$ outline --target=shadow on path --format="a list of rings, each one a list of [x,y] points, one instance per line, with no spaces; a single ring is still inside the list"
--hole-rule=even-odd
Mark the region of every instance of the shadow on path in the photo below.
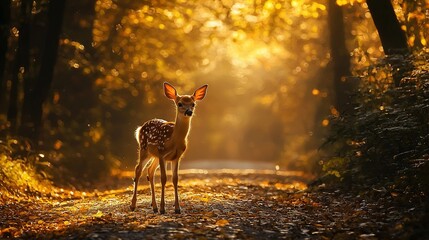
[[[295,239],[312,238],[316,239],[383,238],[402,237],[408,235],[404,231],[403,221],[407,216],[403,211],[412,214],[419,209],[400,209],[391,201],[382,196],[365,197],[329,191],[308,191],[305,182],[310,179],[301,173],[267,170],[235,170],[183,170],[181,174],[180,187],[182,214],[174,214],[172,184],[168,182],[166,192],[166,215],[153,214],[150,205],[150,193],[146,181],[142,181],[138,196],[137,209],[133,212],[129,211],[128,207],[131,196],[131,172],[124,172],[118,179],[116,185],[121,187],[107,191],[87,194],[88,197],[67,200],[47,199],[30,202],[9,203],[0,207],[1,236],[5,238],[46,239],[164,239],[168,238],[191,239],[216,239],[220,238],[259,239]],[[157,185],[157,195],[161,188]]]

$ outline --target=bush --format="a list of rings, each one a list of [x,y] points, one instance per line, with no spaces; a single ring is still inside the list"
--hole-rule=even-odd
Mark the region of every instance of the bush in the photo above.
[[[49,172],[51,168],[51,164],[46,160],[47,156],[42,153],[37,153],[33,151],[28,141],[22,139],[12,138],[0,139],[0,199],[23,197],[30,196],[42,196],[51,193],[52,185]]]
[[[393,56],[385,58],[382,62],[367,69],[361,73],[361,86],[356,94],[354,111],[338,117],[333,117],[331,132],[327,142],[333,144],[336,151],[335,157],[323,163],[323,168],[327,174],[333,174],[349,184],[356,185],[365,184],[387,184],[391,187],[411,191],[423,191],[427,193],[429,180],[425,173],[429,168],[429,52],[424,52],[407,57]],[[399,86],[395,87],[392,80],[400,74],[401,81]],[[403,71],[392,72],[392,66]]]

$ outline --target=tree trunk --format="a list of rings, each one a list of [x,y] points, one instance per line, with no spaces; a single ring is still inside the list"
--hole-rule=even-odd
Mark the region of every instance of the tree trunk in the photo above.
[[[401,26],[394,11],[392,4],[389,0],[367,0],[367,4],[373,20],[379,34],[380,39],[385,53],[387,55],[398,53],[406,53],[409,51],[407,41],[406,34],[402,31]]]
[[[15,59],[15,63],[14,67],[10,93],[9,100],[9,106],[7,116],[8,121],[11,125],[11,131],[15,133],[18,124],[17,120],[18,116],[18,93],[20,82],[24,81],[26,85],[29,81],[29,70],[30,62],[29,64],[30,54],[30,34],[31,14],[32,0],[23,0],[21,3],[21,19],[19,29],[19,35],[17,51]]]
[[[11,0],[4,0],[0,1],[0,90],[1,88],[0,95],[0,99],[4,99],[4,93],[3,89],[4,83],[4,72],[6,60],[6,55],[7,51],[10,28],[10,18],[11,4]]]
[[[333,70],[333,74],[334,82],[333,82],[335,98],[334,103],[335,103],[335,107],[341,114],[350,110],[351,108],[351,92],[353,88],[352,83],[345,78],[351,75],[350,70],[350,55],[347,49],[346,44],[343,14],[341,7],[336,4],[336,0],[328,0],[328,21],[330,36],[330,45]]]
[[[402,31],[401,26],[394,11],[392,4],[389,0],[367,0],[367,4],[378,32],[384,51],[386,55],[405,55],[409,53],[409,50],[406,35],[404,31]],[[395,86],[399,86],[404,73],[411,70],[413,66],[402,60],[403,56],[388,58],[388,60],[392,68],[392,75]]]
[[[93,53],[93,45],[92,47],[93,39],[93,27],[96,15],[95,9],[97,0],[75,0],[67,2],[67,10],[64,17],[64,34],[69,38],[82,44],[85,48],[85,52]]]
[[[93,29],[96,16],[96,12],[95,12],[97,0],[75,0],[67,2],[67,10],[64,17],[64,30],[63,34],[72,40],[84,45],[84,57],[87,62],[96,65],[100,60],[98,59],[97,52],[93,46]],[[87,118],[89,110],[95,107],[98,99],[98,95],[96,91],[94,91],[94,80],[100,77],[98,71],[94,71],[86,74],[82,69],[72,69],[68,71],[63,71],[58,73],[63,81],[56,83],[54,87],[60,92],[71,89],[77,91],[78,96],[87,100],[77,106],[75,103],[74,96],[61,96],[62,103],[69,111],[73,116],[77,116],[72,120],[76,120],[80,117]],[[69,65],[61,65],[62,68],[68,69]],[[85,62],[81,65],[85,68]]]
[[[61,33],[65,4],[65,0],[52,0],[49,2],[48,13],[48,21],[46,37],[42,58],[40,70],[34,88],[29,94],[24,96],[24,102],[22,116],[21,133],[25,136],[36,141],[38,139],[42,125],[42,113],[43,104],[47,98],[50,90],[56,61],[59,43],[59,38]]]

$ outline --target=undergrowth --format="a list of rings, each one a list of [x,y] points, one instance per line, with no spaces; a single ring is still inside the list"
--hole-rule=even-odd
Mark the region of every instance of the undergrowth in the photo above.
[[[53,187],[49,172],[51,165],[46,159],[45,154],[34,152],[29,142],[25,140],[16,138],[4,138],[0,140],[0,200],[3,200],[11,198],[34,197],[49,195]]]
[[[333,122],[330,135],[325,146],[335,149],[335,157],[323,162],[323,168],[326,174],[338,179],[345,185],[361,188],[371,186],[382,191],[424,194],[426,197],[429,192],[429,178],[427,172],[429,172],[429,50],[408,56],[388,56],[379,63],[368,68],[360,73],[361,84],[355,97],[354,110],[337,117],[332,117]],[[399,86],[395,86],[394,79],[398,77],[401,73]],[[393,72],[392,66],[397,70]],[[398,68],[403,69],[399,73]]]

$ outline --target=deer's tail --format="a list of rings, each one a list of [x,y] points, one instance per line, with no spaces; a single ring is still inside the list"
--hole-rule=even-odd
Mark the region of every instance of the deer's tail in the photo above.
[[[142,126],[139,126],[135,131],[135,137],[140,147],[141,135],[141,130]]]

